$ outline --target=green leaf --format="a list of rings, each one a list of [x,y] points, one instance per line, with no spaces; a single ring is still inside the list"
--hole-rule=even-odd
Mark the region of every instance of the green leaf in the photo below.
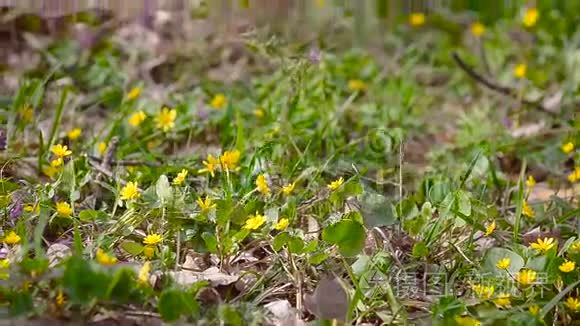
[[[168,179],[166,175],[161,175],[158,180],[156,184],[156,193],[160,201],[164,203],[168,202],[172,197],[172,189]]]
[[[24,315],[30,313],[34,309],[34,305],[31,293],[27,291],[26,292],[20,291],[13,291],[9,296],[9,312],[11,316],[17,316]]]
[[[125,240],[127,241],[123,241],[120,245],[121,248],[128,253],[133,256],[137,256],[141,254],[144,250],[144,246],[140,243],[138,243],[133,241]]]
[[[288,250],[292,253],[297,254],[301,254],[303,251],[304,245],[304,241],[300,238],[296,236],[292,236],[288,242]]]
[[[235,310],[232,306],[224,304],[219,306],[218,311],[219,319],[226,323],[228,325],[236,326],[240,326],[244,323],[242,317],[239,312]]]
[[[429,251],[425,243],[421,241],[414,243],[412,250],[412,255],[417,258],[420,258],[428,256],[429,252]]]
[[[285,245],[290,241],[291,237],[289,233],[285,232],[284,232],[275,236],[273,240],[272,246],[275,251],[280,251],[284,245]]]
[[[109,279],[107,275],[96,271],[91,267],[91,262],[84,259],[80,256],[72,256],[66,264],[63,279],[63,284],[72,303],[81,304],[86,304],[95,299],[103,298],[107,291],[107,287],[102,285],[109,284]]]
[[[158,310],[163,320],[167,322],[172,322],[177,320],[184,315],[191,315],[199,312],[199,305],[195,299],[184,292],[177,289],[166,289],[160,294],[158,305]]]
[[[471,216],[472,207],[471,204],[471,198],[469,193],[465,191],[461,190],[457,190],[456,197],[457,211],[467,217]]]
[[[126,303],[130,296],[134,283],[134,271],[130,269],[126,268],[122,268],[116,271],[108,287],[107,298],[114,300],[120,303]]]
[[[365,229],[362,224],[352,220],[343,220],[339,222],[329,226],[324,229],[322,235],[322,239],[332,244],[337,245],[341,253],[347,257],[356,255],[363,249],[366,237]]]
[[[88,210],[84,210],[79,213],[79,220],[80,220],[84,222],[90,222],[96,220],[96,219],[103,220],[108,218],[108,214],[102,211],[95,210],[91,209],[86,209]]]
[[[63,188],[68,192],[70,201],[74,201],[72,197],[74,192],[75,192],[76,182],[74,160],[70,160],[69,162],[65,164],[62,175],[61,180]]]
[[[361,211],[364,218],[365,225],[370,228],[378,226],[389,226],[395,224],[396,220],[392,203],[383,195],[365,192],[361,201]]]
[[[314,254],[309,257],[309,263],[312,265],[318,265],[325,261],[329,256],[329,254],[325,252],[320,252]]]
[[[204,232],[201,236],[204,241],[207,248],[210,253],[218,254],[218,244],[216,236],[212,233],[208,232]]]
[[[485,261],[483,267],[484,271],[493,273],[498,274],[505,275],[505,272],[497,268],[496,265],[498,261],[504,258],[510,258],[510,266],[508,269],[511,275],[515,275],[524,265],[524,260],[521,256],[514,252],[510,250],[503,248],[491,248],[485,256]]]

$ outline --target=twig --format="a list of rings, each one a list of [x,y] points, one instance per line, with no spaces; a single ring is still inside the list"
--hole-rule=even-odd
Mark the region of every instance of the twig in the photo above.
[[[107,149],[103,156],[100,166],[105,169],[110,169],[112,165],[111,164],[115,156],[116,152],[118,146],[119,138],[115,136],[116,137],[112,137],[108,144]]]
[[[456,52],[452,53],[452,57],[457,64],[467,75],[487,88],[517,100],[519,99],[518,93],[515,89],[505,86],[500,85],[493,81],[483,76],[477,72],[470,66],[464,61],[463,61]],[[555,113],[547,109],[538,101],[532,101],[522,98],[520,102],[527,105],[532,106],[543,112],[547,113],[551,115],[555,115]]]
[[[111,160],[110,162],[111,166],[141,166],[156,167],[160,167],[161,165],[162,164],[152,162],[148,162],[136,160]],[[91,160],[95,161],[98,163],[102,163],[104,159],[91,155],[86,156]]]

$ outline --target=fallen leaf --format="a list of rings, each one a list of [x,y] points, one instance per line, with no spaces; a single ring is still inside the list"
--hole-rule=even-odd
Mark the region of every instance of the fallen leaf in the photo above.
[[[59,263],[62,260],[67,257],[71,254],[71,249],[67,246],[63,244],[59,243],[52,243],[54,244],[50,245],[48,249],[46,254],[49,261],[49,267],[53,267]]]
[[[276,320],[281,321],[288,319],[294,314],[296,313],[288,300],[279,300],[268,303],[263,307],[272,314]]]
[[[311,295],[306,294],[304,299],[305,307],[318,318],[328,320],[335,319],[345,321],[348,309],[348,299],[347,294],[339,278],[331,275],[325,275],[319,282],[313,294]]]
[[[231,284],[235,282],[239,279],[239,276],[227,274],[222,272],[216,267],[212,267],[202,272],[186,271],[171,271],[166,274],[173,278],[176,283],[183,286],[189,286],[199,281],[205,280],[210,282],[211,286],[222,286]]]

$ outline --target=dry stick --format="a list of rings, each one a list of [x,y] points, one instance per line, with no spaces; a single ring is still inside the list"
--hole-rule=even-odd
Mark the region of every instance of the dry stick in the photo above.
[[[92,165],[98,173],[94,181],[94,191],[97,204],[96,206],[100,206],[101,202],[102,192],[103,188],[99,184],[103,175],[104,175],[111,179],[115,176],[114,175],[111,169],[111,162],[115,156],[115,155],[119,140],[118,137],[113,137],[110,141],[107,149],[100,164],[98,165]]]
[[[154,162],[148,162],[136,160],[111,160],[110,162],[111,166],[140,166],[155,167],[159,167],[162,165],[161,164]],[[90,155],[86,156],[92,160],[98,162],[100,165],[103,161],[104,160],[96,156]]]
[[[459,67],[470,77],[481,84],[490,89],[497,92],[516,100],[519,98],[518,93],[515,89],[505,86],[500,85],[494,82],[478,73],[470,66],[464,61],[463,61],[456,52],[452,53],[452,57]],[[522,98],[520,102],[527,105],[532,106],[543,112],[547,113],[551,115],[557,114],[547,109],[539,102],[527,100]]]

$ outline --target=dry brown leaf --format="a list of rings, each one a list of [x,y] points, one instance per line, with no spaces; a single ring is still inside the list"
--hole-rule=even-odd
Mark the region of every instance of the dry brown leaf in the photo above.
[[[54,267],[56,265],[65,258],[71,255],[71,249],[67,246],[63,244],[59,243],[52,243],[47,250],[47,254],[46,254],[49,261],[49,265],[50,267]]]
[[[537,183],[529,194],[528,199],[529,202],[537,202],[546,201],[550,200],[552,196],[556,196],[563,199],[571,199],[580,194],[580,184],[577,184],[572,187],[560,189],[558,191],[551,189],[547,183]]]
[[[345,320],[348,309],[348,296],[339,278],[331,275],[325,275],[319,282],[313,294],[311,295],[306,294],[304,298],[305,307],[313,314],[319,318],[329,320],[334,319],[341,320]]]
[[[184,286],[189,286],[199,281],[205,280],[210,282],[211,286],[222,286],[231,284],[235,282],[239,279],[239,276],[227,274],[222,272],[216,267],[212,267],[202,272],[184,271],[173,271],[166,273],[171,277],[172,277],[177,284]]]

